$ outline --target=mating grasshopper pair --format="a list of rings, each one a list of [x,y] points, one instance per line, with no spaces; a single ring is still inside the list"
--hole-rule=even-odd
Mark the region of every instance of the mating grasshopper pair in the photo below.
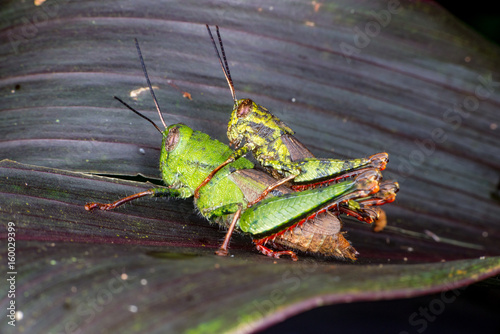
[[[363,168],[354,179],[322,187],[297,192],[276,182],[273,178],[263,172],[256,170],[251,162],[244,158],[229,163],[225,163],[234,153],[229,147],[201,132],[195,131],[183,124],[178,124],[167,126],[163,118],[149,80],[137,41],[136,45],[147,82],[165,130],[161,130],[150,120],[163,137],[160,161],[160,170],[167,188],[156,188],[130,196],[109,204],[89,203],[85,206],[86,210],[100,209],[111,210],[131,200],[145,196],[169,196],[187,198],[197,193],[195,204],[200,213],[209,220],[229,228],[225,239],[217,254],[226,255],[230,238],[235,228],[251,235],[258,250],[268,256],[279,257],[285,254],[297,259],[293,250],[275,251],[265,246],[269,241],[275,245],[342,258],[348,258],[354,260],[357,253],[341,232],[342,224],[337,215],[341,208],[355,212],[366,212],[364,208],[384,202],[392,201],[397,190],[397,184],[380,184],[381,174],[376,168]],[[262,194],[273,189],[268,198],[263,199]],[[147,118],[117,98],[121,102],[142,117]],[[225,166],[218,168],[216,173],[210,173],[224,162]],[[211,179],[200,186],[210,175]]]
[[[388,159],[388,153],[379,153],[366,158],[349,160],[327,159],[315,158],[312,154],[294,135],[294,131],[278,118],[272,114],[264,107],[257,104],[249,99],[237,99],[218,26],[215,26],[222,56],[220,54],[208,24],[207,29],[223,72],[232,95],[234,106],[228,126],[227,133],[231,145],[236,146],[235,151],[202,182],[195,191],[196,198],[200,189],[205,186],[216,173],[226,165],[240,158],[249,152],[253,153],[254,158],[272,175],[278,180],[263,191],[259,197],[248,205],[249,207],[263,199],[274,189],[280,185],[291,181],[293,190],[302,190],[327,184],[358,175],[370,169],[375,168],[381,171],[385,169]],[[360,220],[371,223],[377,219],[382,210],[368,207],[387,203],[389,199],[376,202],[370,201],[361,206],[354,201],[341,205],[339,210]],[[388,192],[397,191],[398,184],[390,181],[383,184],[383,189]],[[394,197],[389,200],[393,201]]]

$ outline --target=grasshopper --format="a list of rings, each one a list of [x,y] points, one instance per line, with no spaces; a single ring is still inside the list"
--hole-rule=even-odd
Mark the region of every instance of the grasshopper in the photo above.
[[[227,255],[230,238],[235,228],[251,236],[258,250],[265,255],[277,258],[283,255],[288,255],[294,260],[298,260],[295,252],[291,250],[276,251],[266,247],[266,243],[354,260],[357,253],[340,231],[342,225],[337,215],[332,214],[340,205],[360,199],[360,203],[387,195],[379,192],[380,171],[371,168],[352,180],[342,182],[321,188],[311,189],[298,192],[284,186],[276,187],[269,198],[261,201],[251,208],[247,208],[247,203],[252,201],[275,180],[265,173],[255,169],[253,163],[243,157],[221,169],[200,192],[198,197],[194,202],[197,210],[210,221],[228,228],[224,241],[215,254],[220,255]],[[108,204],[92,202],[85,205],[86,210],[112,210],[127,202],[146,196],[167,196],[181,198],[192,197],[197,186],[209,175],[212,170],[232,154],[232,150],[226,145],[201,132],[194,130],[183,124],[166,125],[150,82],[137,39],[136,46],[148,86],[165,130],[163,131],[152,121],[115,96],[115,98],[135,113],[152,123],[162,136],[162,142],[160,158],[160,171],[167,188],[155,188],[129,196]]]
[[[327,159],[316,159],[309,150],[295,138],[293,130],[266,109],[249,99],[237,99],[218,26],[215,26],[222,55],[220,54],[208,24],[206,26],[223,72],[230,89],[234,103],[234,107],[228,126],[227,135],[231,144],[237,148],[226,160],[214,169],[195,191],[195,199],[199,194],[199,190],[207,184],[210,180],[220,169],[251,151],[255,159],[272,175],[280,180],[267,187],[257,199],[247,204],[249,207],[266,197],[268,193],[277,187],[288,182],[293,182],[292,188],[299,190],[317,186],[321,184],[327,184],[357,175],[369,169],[374,168],[384,170],[388,160],[388,153],[379,153],[366,158],[349,160]],[[342,211],[368,222],[373,222],[373,215],[361,215],[355,202],[351,202],[348,209],[344,204]],[[386,187],[391,188],[393,183],[388,183]]]

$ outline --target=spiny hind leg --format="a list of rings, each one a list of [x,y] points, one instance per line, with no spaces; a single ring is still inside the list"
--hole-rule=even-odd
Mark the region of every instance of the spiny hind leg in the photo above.
[[[291,187],[298,191],[332,183],[361,174],[368,170],[375,168],[381,171],[384,170],[388,161],[388,154],[384,152],[375,154],[367,158],[348,160],[330,159],[308,158],[301,161],[292,162],[296,169],[299,169],[302,173],[293,181],[300,184]]]

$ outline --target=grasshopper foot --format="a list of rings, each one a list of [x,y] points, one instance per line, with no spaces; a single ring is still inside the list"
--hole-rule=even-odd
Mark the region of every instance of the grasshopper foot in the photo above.
[[[111,210],[115,208],[116,207],[112,204],[97,203],[93,202],[91,203],[87,203],[85,206],[85,210],[90,211],[95,210],[93,209],[106,210]]]
[[[376,219],[373,225],[373,232],[380,232],[384,229],[387,224],[387,217],[385,211],[379,208],[379,212],[377,220]]]
[[[215,252],[216,255],[221,256],[228,256],[229,254],[228,250],[221,247],[222,248],[220,248],[216,251]]]
[[[85,210],[90,211],[91,211],[97,208],[97,209],[102,210],[111,210],[116,208],[130,201],[149,195],[153,195],[155,194],[155,190],[153,189],[149,189],[151,190],[144,191],[118,200],[112,203],[106,204],[93,202],[91,203],[87,203],[85,206]]]
[[[260,244],[257,244],[256,247],[258,251],[267,256],[276,258],[280,258],[281,255],[289,255],[293,261],[298,261],[298,258],[294,251],[274,251]]]

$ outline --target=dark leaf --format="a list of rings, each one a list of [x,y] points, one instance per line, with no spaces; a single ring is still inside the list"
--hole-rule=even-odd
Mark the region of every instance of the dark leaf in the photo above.
[[[264,327],[286,317],[319,305],[354,301],[399,298],[457,288],[500,272],[500,257],[420,264],[351,265],[303,256],[298,264],[285,259],[277,261],[256,254],[251,250],[249,238],[235,238],[231,250],[234,258],[221,258],[212,254],[223,234],[216,228],[191,215],[192,203],[182,201],[145,199],[113,212],[88,212],[82,207],[87,199],[102,200],[147,189],[144,184],[2,161],[0,169],[7,182],[2,188],[2,216],[15,223],[16,241],[16,304],[23,317],[18,323],[28,332],[58,332],[82,330],[86,332],[172,332],[213,333],[227,331],[249,331]],[[5,310],[8,302],[6,285],[0,305]]]
[[[0,158],[19,162],[3,161],[0,168],[0,209],[2,222],[16,223],[18,309],[25,315],[18,323],[28,332],[70,332],[80,328],[87,332],[245,331],[262,327],[309,308],[326,303],[403,297],[459,287],[499,272],[499,258],[477,258],[500,255],[500,137],[499,50],[432,2],[401,2],[396,12],[385,1],[320,3],[316,2],[234,2],[82,1],[50,0],[37,7],[31,2],[9,1],[2,5],[0,35]],[[377,234],[357,222],[347,222],[348,237],[361,254],[358,266],[300,255],[301,262],[273,261],[256,253],[247,237],[237,236],[230,247],[235,258],[222,259],[212,256],[224,233],[195,214],[191,201],[143,199],[114,212],[87,213],[82,206],[89,201],[110,201],[152,187],[148,184],[100,177],[80,173],[159,177],[158,164],[160,137],[155,129],[111,98],[116,94],[160,124],[148,92],[140,93],[135,102],[130,93],[146,86],[132,39],[138,37],[152,81],[168,123],[182,122],[226,142],[225,133],[232,101],[203,24],[220,25],[238,98],[250,97],[283,119],[318,157],[361,157],[386,150],[392,159],[384,176],[398,180],[402,188],[395,203],[387,206],[388,228]],[[109,285],[118,273],[124,288]],[[88,303],[101,299],[92,315]],[[10,299],[0,301],[3,310]],[[193,100],[182,97],[188,91]]]

